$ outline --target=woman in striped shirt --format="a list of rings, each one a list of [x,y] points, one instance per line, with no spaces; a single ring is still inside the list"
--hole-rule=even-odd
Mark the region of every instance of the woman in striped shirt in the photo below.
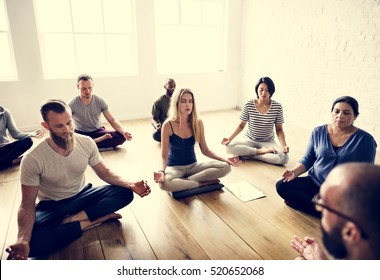
[[[246,102],[240,116],[240,123],[231,136],[222,140],[222,144],[226,145],[228,153],[250,158],[277,165],[285,165],[288,161],[288,156],[289,148],[286,143],[285,136],[282,125],[284,123],[283,110],[281,104],[271,99],[275,91],[275,86],[272,80],[268,77],[264,77],[259,79],[255,87],[257,99],[249,100]],[[244,139],[232,141],[245,127],[248,122],[248,127]],[[280,144],[279,146],[274,139],[274,127]]]

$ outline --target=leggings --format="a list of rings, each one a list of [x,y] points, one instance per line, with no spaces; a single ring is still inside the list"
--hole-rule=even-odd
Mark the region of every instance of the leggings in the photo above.
[[[280,179],[276,184],[276,188],[277,192],[285,201],[287,205],[291,207],[302,211],[316,217],[321,217],[321,213],[315,209],[314,205],[311,201],[314,196],[319,192],[320,186],[316,185],[312,179],[308,175],[303,177],[298,177],[293,180],[289,182],[284,182]]]
[[[257,160],[272,164],[279,165],[285,165],[289,159],[288,154],[282,152],[281,147],[277,143],[273,141],[269,142],[264,142],[254,141],[246,137],[244,139],[233,141],[226,146],[227,153],[240,156],[245,156],[253,158]],[[261,155],[256,155],[258,149],[264,147],[274,147],[278,153],[269,153]]]
[[[108,130],[104,128],[106,127],[102,127],[97,130],[92,132],[87,132],[76,130],[75,131],[76,133],[88,136],[92,138],[92,139],[100,137],[108,133],[112,135],[112,138],[106,139],[98,143],[96,143],[98,148],[100,149],[107,148],[114,148],[119,145],[123,144],[126,140],[122,134],[118,132],[113,130]]]
[[[26,137],[19,140],[17,140],[2,147],[0,147],[0,170],[6,169],[12,165],[14,159],[16,159],[23,154],[32,147],[33,143],[32,139],[30,137]]]
[[[208,161],[210,162],[198,163],[194,163],[189,165],[179,166],[166,166],[166,173],[164,182],[160,184],[160,189],[171,192],[180,191],[199,187],[199,182],[200,182],[218,179],[222,177],[227,175],[231,170],[231,166],[225,162],[217,161]]]
[[[79,221],[62,224],[61,223],[65,217],[84,211],[87,215],[90,221],[93,221],[116,211],[131,203],[133,199],[133,192],[129,189],[123,187],[108,185],[93,187],[89,183],[82,191],[73,197],[57,201],[40,201],[36,207],[35,222],[30,243],[30,257],[38,257],[45,256],[50,253],[64,247],[76,239],[82,236],[82,232]]]

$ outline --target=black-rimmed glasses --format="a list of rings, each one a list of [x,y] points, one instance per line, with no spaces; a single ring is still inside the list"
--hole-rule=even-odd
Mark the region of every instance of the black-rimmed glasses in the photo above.
[[[312,201],[317,211],[322,212],[323,209],[325,209],[341,217],[354,223],[360,229],[362,236],[364,239],[368,239],[369,237],[359,224],[358,222],[357,222],[352,218],[336,210],[335,210],[328,206],[322,203],[321,204],[322,199],[319,193],[318,193],[313,197]]]

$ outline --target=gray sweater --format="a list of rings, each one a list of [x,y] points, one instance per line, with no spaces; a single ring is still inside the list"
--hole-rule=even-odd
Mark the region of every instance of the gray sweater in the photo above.
[[[2,147],[10,143],[10,140],[7,133],[7,128],[9,133],[14,139],[19,139],[28,136],[28,134],[20,131],[19,130],[16,125],[11,114],[7,109],[0,106],[0,147]]]

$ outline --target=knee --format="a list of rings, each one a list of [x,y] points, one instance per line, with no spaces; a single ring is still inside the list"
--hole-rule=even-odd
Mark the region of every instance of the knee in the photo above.
[[[134,198],[134,194],[132,190],[126,188],[120,187],[121,189],[119,195],[118,193],[118,197],[120,200],[120,208],[121,208],[128,205],[132,202]]]
[[[224,172],[225,175],[229,174],[231,171],[231,165],[227,163],[223,163],[223,168],[222,168]]]
[[[29,137],[25,137],[27,138],[22,138],[24,139],[20,140],[23,145],[25,148],[27,150],[31,148],[33,144],[33,140]]]
[[[234,145],[231,145],[231,143],[227,145],[226,146],[226,152],[229,154],[234,154]]]
[[[287,153],[280,153],[279,155],[279,159],[278,164],[281,165],[286,165],[288,163],[289,159],[289,157]]]
[[[173,190],[170,185],[171,184],[166,181],[165,181],[161,183],[160,182],[159,186],[162,191],[166,191],[169,192],[173,191]]]
[[[160,135],[159,131],[157,131],[153,133],[153,139],[158,142],[161,142],[161,133]]]
[[[111,139],[111,140],[113,139],[115,140],[115,144],[114,148],[115,147],[119,145],[122,145],[125,141],[126,143],[126,140],[123,134],[122,134],[118,132],[116,132],[116,136],[117,134],[116,138],[114,135]]]
[[[281,180],[279,180],[276,184],[276,190],[278,194],[279,194],[282,198],[285,193],[286,183]]]

